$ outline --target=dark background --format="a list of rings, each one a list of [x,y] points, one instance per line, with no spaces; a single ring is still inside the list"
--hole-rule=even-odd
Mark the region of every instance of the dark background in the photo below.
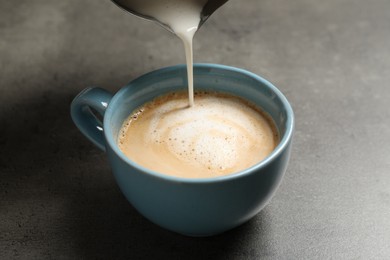
[[[195,62],[219,63],[243,68],[263,76],[278,86],[291,102],[296,116],[296,131],[290,164],[279,190],[269,205],[247,224],[221,235],[208,238],[189,238],[161,229],[143,218],[128,204],[116,185],[104,154],[83,137],[72,123],[69,114],[70,102],[84,87],[97,85],[114,92],[134,78],[155,69],[184,62],[184,51],[180,41],[171,34],[152,23],[128,15],[107,0],[30,1],[26,0],[10,1],[0,0],[0,259],[120,259],[193,258],[208,257],[217,259],[389,259],[390,253],[390,0],[260,0],[230,1],[203,26],[195,38]]]

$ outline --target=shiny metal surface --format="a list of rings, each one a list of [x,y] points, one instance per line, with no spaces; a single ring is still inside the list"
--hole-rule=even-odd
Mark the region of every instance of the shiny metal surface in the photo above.
[[[134,5],[132,0],[110,0],[113,2],[121,8],[126,11],[132,14],[141,18],[153,21],[157,23],[163,27],[164,28],[173,33],[174,33],[170,27],[155,18],[139,12],[134,9]],[[201,20],[199,25],[199,29],[200,27],[216,10],[228,1],[229,0],[208,0],[208,1],[204,7],[202,13],[200,14],[201,16]]]

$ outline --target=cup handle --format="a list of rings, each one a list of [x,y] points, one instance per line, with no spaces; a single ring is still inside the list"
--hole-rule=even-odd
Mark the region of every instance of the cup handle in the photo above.
[[[110,92],[100,88],[87,88],[78,94],[74,99],[71,104],[71,117],[75,124],[82,133],[92,142],[99,148],[104,151],[106,150],[105,145],[105,140],[103,132],[103,124],[101,120],[94,114],[93,110],[100,114],[104,119],[104,115],[109,103],[113,96]]]

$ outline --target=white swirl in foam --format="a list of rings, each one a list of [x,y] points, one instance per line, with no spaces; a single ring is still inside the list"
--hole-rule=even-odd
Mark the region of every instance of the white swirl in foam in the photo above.
[[[151,137],[155,142],[165,146],[170,153],[179,159],[212,171],[219,171],[235,167],[242,159],[239,155],[245,156],[250,149],[252,144],[259,136],[259,127],[255,122],[259,118],[259,114],[243,104],[230,99],[222,99],[211,96],[199,100],[194,107],[188,108],[183,100],[173,100],[163,104],[155,110],[148,132],[145,136]]]

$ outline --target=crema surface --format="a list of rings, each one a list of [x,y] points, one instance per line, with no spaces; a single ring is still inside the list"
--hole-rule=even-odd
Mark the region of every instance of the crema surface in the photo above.
[[[188,95],[184,93],[172,93],[158,98],[133,112],[123,125],[118,140],[119,146],[123,153],[132,160],[145,167],[164,174],[190,178],[205,178],[225,175],[241,171],[254,165],[262,160],[273,151],[277,144],[279,139],[273,123],[262,111],[239,97],[219,93],[201,92],[195,94],[195,106],[188,107]]]

